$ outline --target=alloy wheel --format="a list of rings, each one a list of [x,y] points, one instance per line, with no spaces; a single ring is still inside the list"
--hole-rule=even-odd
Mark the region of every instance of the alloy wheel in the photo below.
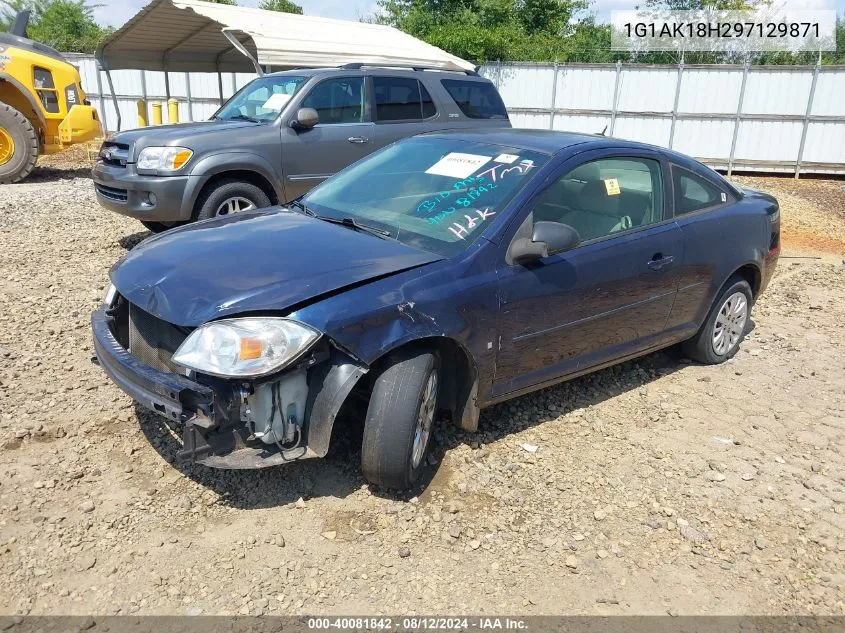
[[[748,301],[746,295],[741,292],[735,292],[726,299],[719,311],[714,327],[712,339],[712,346],[715,353],[720,356],[724,356],[731,352],[738,345],[744,331],[748,317]]]

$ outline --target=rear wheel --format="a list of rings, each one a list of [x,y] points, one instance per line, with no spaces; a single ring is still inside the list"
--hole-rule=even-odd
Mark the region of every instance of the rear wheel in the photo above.
[[[707,319],[697,334],[683,344],[683,350],[691,358],[704,364],[719,364],[735,355],[745,335],[753,300],[752,290],[747,281],[739,277],[732,277],[721,291],[713,305]]]
[[[262,189],[251,183],[244,181],[232,179],[224,179],[206,191],[197,203],[196,220],[202,220],[271,206],[270,199]]]
[[[7,184],[17,182],[29,175],[35,166],[38,155],[39,145],[37,133],[28,119],[17,110],[4,103],[0,103],[0,184]]]
[[[391,356],[386,367],[376,379],[367,412],[362,449],[362,468],[367,481],[392,489],[407,489],[419,479],[424,467],[436,414],[440,384],[439,359],[434,353],[422,350],[409,350]]]

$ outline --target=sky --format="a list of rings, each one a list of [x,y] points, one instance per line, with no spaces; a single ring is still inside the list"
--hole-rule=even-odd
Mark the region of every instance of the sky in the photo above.
[[[302,7],[306,15],[355,20],[362,16],[370,15],[376,12],[378,6],[376,0],[294,0]],[[119,27],[147,4],[149,0],[97,0],[100,5],[95,11],[96,19],[102,24]],[[593,0],[592,9],[601,21],[609,21],[610,10],[632,9],[639,4],[640,0]],[[845,12],[845,0],[793,0],[786,3],[789,7],[809,9],[836,9],[838,14]],[[239,0],[239,4],[246,6],[256,6],[259,0]]]

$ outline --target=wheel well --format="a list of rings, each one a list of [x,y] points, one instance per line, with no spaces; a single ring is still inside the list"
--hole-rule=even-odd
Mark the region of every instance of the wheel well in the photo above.
[[[734,275],[741,277],[748,282],[752,290],[752,296],[756,298],[760,289],[761,281],[761,274],[759,268],[753,264],[746,264],[734,272]]]
[[[374,377],[378,375],[393,353],[400,350],[413,349],[425,349],[437,351],[440,359],[441,377],[440,383],[443,390],[440,395],[441,409],[449,413],[453,423],[468,431],[474,431],[478,424],[477,391],[477,372],[474,361],[464,347],[454,339],[434,336],[418,339],[393,349],[382,356],[372,364],[369,375]],[[368,385],[368,390],[372,390],[372,381]]]
[[[270,200],[271,204],[275,205],[279,203],[279,198],[272,184],[263,176],[256,172],[248,170],[231,170],[216,174],[203,186],[196,199],[195,206],[210,189],[214,187],[223,180],[239,180],[247,182],[258,187],[267,195]]]
[[[0,101],[7,104],[19,112],[28,119],[35,130],[40,142],[43,130],[42,122],[39,117],[39,113],[35,110],[31,98],[12,82],[4,78],[0,78]]]

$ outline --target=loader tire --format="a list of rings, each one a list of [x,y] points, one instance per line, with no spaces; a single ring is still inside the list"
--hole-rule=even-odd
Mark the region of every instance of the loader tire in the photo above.
[[[28,176],[35,166],[38,155],[39,147],[38,135],[29,120],[19,111],[5,103],[0,103],[0,184],[8,184],[17,182]]]

